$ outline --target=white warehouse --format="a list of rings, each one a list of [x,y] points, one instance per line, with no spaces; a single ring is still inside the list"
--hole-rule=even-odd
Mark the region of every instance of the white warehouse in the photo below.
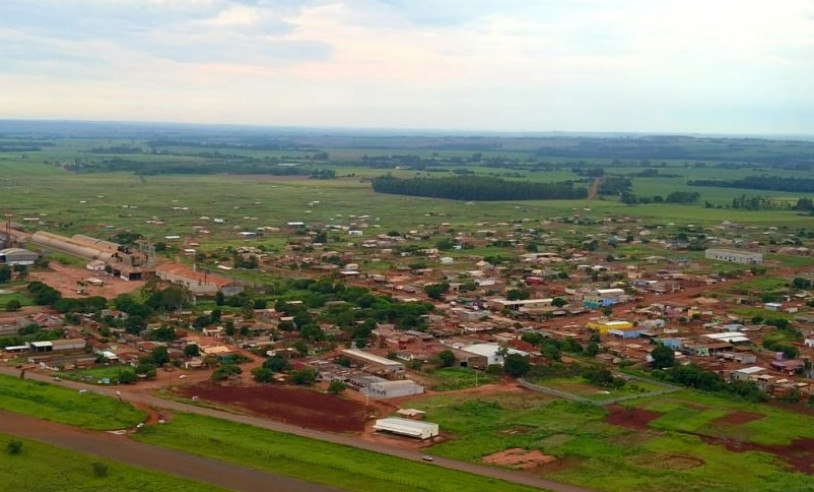
[[[378,419],[373,427],[376,430],[411,437],[422,439],[428,439],[439,435],[439,428],[438,424],[393,417],[390,418]]]
[[[368,387],[362,389],[362,393],[376,399],[384,399],[423,394],[425,388],[411,380],[384,381],[371,383]]]
[[[762,264],[764,260],[764,253],[729,249],[707,249],[705,252],[705,258],[712,260],[743,264]]]

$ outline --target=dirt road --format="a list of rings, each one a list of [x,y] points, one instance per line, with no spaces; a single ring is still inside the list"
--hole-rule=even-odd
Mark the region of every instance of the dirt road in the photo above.
[[[274,492],[336,492],[331,488],[236,465],[133,441],[125,436],[102,432],[87,431],[10,412],[0,410],[0,432],[105,458],[221,487],[230,490],[257,492],[270,490],[269,484],[274,484]]]
[[[344,445],[416,461],[422,461],[422,452],[411,449],[405,449],[380,443],[367,441],[355,437],[314,430],[249,416],[239,415],[158,398],[140,390],[136,387],[119,386],[115,388],[103,388],[70,381],[56,383],[76,389],[88,389],[114,395],[116,390],[120,390],[124,401],[149,405],[153,407],[180,412],[193,413],[250,425],[261,428]],[[533,475],[440,457],[435,457],[433,465],[538,488],[559,492],[595,492],[589,489],[548,480]],[[26,377],[30,379],[52,382],[47,375],[29,373]],[[0,372],[15,376],[19,375],[18,371],[6,368],[0,368]]]

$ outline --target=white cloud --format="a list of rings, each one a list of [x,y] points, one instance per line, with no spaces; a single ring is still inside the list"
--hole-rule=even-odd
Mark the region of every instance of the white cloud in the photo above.
[[[766,2],[762,0],[647,0],[453,1],[409,0],[79,0],[75,2],[6,0],[0,3],[0,53],[3,88],[14,86],[24,107],[0,95],[0,113],[21,117],[26,110],[58,117],[86,109],[85,119],[114,114],[119,118],[193,120],[289,124],[528,129],[740,131],[785,127],[814,132],[814,123],[799,117],[802,108],[814,109],[814,1]],[[66,97],[50,97],[49,82]],[[131,97],[151,104],[124,103]]]

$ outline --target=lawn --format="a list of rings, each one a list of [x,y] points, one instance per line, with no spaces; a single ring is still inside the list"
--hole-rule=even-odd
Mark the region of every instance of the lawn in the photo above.
[[[81,394],[75,390],[64,388],[54,384],[20,379],[0,374],[0,408],[11,411],[34,416],[43,419],[92,430],[113,430],[133,427],[147,418],[145,413],[119,400],[91,392]]]
[[[494,383],[499,378],[483,371],[477,371],[465,368],[443,368],[432,371],[432,377],[436,382],[431,388],[436,391],[445,391],[456,390],[475,387],[480,385]]]
[[[109,379],[110,384],[117,384],[119,374],[123,371],[132,371],[131,367],[127,365],[113,365],[115,366],[99,367],[86,369],[74,370],[60,373],[61,377],[78,381],[88,382],[96,384],[101,384],[102,379]]]
[[[583,377],[574,377],[570,378],[562,378],[546,379],[535,383],[558,390],[563,391],[599,402],[624,397],[640,395],[644,397],[649,393],[666,390],[666,387],[653,383],[645,381],[630,381],[622,387],[617,389],[611,388],[601,388],[590,384]]]
[[[539,490],[510,483],[446,469],[432,465],[297,436],[259,429],[255,427],[192,414],[177,414],[170,422],[162,426],[146,428],[132,437],[140,441],[269,471],[275,473],[357,492],[390,492],[397,490],[452,492],[489,490],[496,492],[518,492]]]
[[[24,492],[106,492],[112,491],[143,492],[216,492],[224,489],[184,479],[91,456],[28,440],[20,440],[23,444],[21,452],[15,456],[4,452],[0,453],[0,488],[7,491]],[[106,466],[106,476],[99,476],[94,471],[95,462]],[[4,449],[13,437],[0,434],[0,447]]]
[[[540,472],[553,479],[606,491],[657,491],[670,490],[739,491],[812,490],[809,477],[791,472],[771,454],[753,451],[738,453],[729,451],[722,446],[704,442],[696,433],[732,437],[732,429],[721,429],[715,420],[733,411],[759,412],[767,417],[735,427],[739,435],[760,444],[787,444],[793,437],[814,435],[809,417],[764,405],[755,405],[688,391],[627,402],[626,407],[647,409],[665,413],[650,424],[651,430],[635,430],[607,423],[608,409],[595,405],[557,400],[534,394],[462,396],[444,395],[413,402],[412,406],[427,411],[427,420],[439,423],[443,431],[451,434],[451,439],[432,448],[434,454],[480,463],[484,456],[509,448],[539,450],[560,460],[562,464]]]

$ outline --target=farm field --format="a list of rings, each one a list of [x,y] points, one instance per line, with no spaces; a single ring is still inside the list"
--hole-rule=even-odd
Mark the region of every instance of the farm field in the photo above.
[[[748,404],[683,390],[669,395],[626,402],[623,406],[605,407],[559,400],[540,394],[482,395],[475,397],[438,396],[414,402],[412,406],[427,411],[426,419],[439,423],[450,439],[431,448],[431,452],[443,456],[476,462],[487,461],[505,451],[538,453],[547,458],[531,468],[533,472],[558,481],[609,491],[651,491],[674,490],[739,491],[811,490],[812,459],[814,455],[814,430],[810,425],[810,417],[763,405]]]
[[[523,492],[537,489],[495,480],[394,457],[292,435],[262,430],[249,426],[201,416],[177,413],[170,423],[161,426],[147,427],[133,437],[139,441],[270,471],[274,473],[359,492],[389,492],[401,490],[452,492],[487,489],[498,492]],[[313,473],[317,466],[322,472],[317,474]]]
[[[18,440],[23,443],[21,452],[15,456],[5,452],[0,453],[0,487],[4,490],[22,492],[92,492],[113,491],[158,492],[170,491],[185,492],[218,492],[224,489],[179,478],[169,475],[127,465],[28,440]],[[12,439],[17,439],[11,436],[0,434],[0,447],[5,448]],[[94,472],[94,466],[100,470],[104,467],[104,472]]]
[[[24,380],[0,374],[0,408],[11,411],[37,417],[43,419],[92,430],[114,430],[134,427],[146,418],[146,414],[128,404],[107,396],[103,396],[90,391],[83,394],[54,384]]]
[[[359,432],[364,428],[365,406],[360,403],[308,389],[275,385],[243,387],[233,386],[222,386],[211,383],[200,383],[195,385],[177,388],[174,393],[183,397],[187,403],[192,396],[198,397],[201,401],[219,408],[224,407],[234,411],[256,415],[273,420],[310,428],[335,432]]]

